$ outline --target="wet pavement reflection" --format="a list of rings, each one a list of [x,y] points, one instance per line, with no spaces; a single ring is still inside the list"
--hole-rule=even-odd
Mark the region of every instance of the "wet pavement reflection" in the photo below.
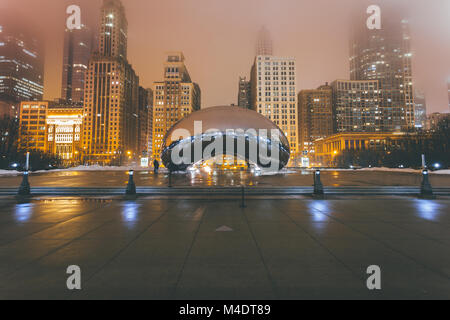
[[[45,197],[24,203],[0,199],[0,299],[242,299],[373,298],[450,299],[450,234],[450,199],[426,200],[410,198],[357,199],[353,198],[317,200],[309,198],[287,199],[248,199],[246,209],[239,208],[239,200],[209,200],[152,199],[124,200]],[[375,264],[379,265],[383,271],[383,290],[375,295],[365,287],[366,267]],[[73,293],[66,288],[66,267],[75,264],[82,269],[83,291]]]

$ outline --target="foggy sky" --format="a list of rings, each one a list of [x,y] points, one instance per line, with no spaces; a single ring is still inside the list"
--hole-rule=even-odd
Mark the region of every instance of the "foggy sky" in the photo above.
[[[199,84],[202,90],[202,107],[237,103],[238,76],[249,76],[255,53],[255,43],[258,30],[265,25],[271,33],[274,43],[274,55],[294,56],[297,61],[297,90],[310,89],[337,79],[349,79],[349,17],[355,12],[367,16],[364,9],[370,4],[392,3],[405,5],[410,8],[413,54],[413,68],[415,87],[426,93],[428,112],[449,112],[446,83],[450,75],[450,0],[387,0],[381,1],[349,0],[123,0],[129,24],[128,59],[140,77],[140,84],[144,87],[152,87],[152,83],[163,79],[163,64],[165,51],[183,51],[186,58],[186,64],[192,79]],[[17,21],[28,19],[40,27],[46,40],[45,99],[60,98],[62,65],[63,39],[67,5],[76,4],[82,6],[82,18],[83,22],[99,19],[101,0],[0,0],[0,11],[18,13]]]

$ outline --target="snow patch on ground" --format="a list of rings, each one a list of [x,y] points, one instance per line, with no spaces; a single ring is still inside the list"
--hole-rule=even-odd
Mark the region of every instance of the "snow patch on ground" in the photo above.
[[[263,176],[283,175],[284,174],[293,174],[298,172],[286,169],[283,169],[279,171],[258,171],[258,173],[256,174]]]
[[[20,172],[13,170],[0,170],[0,175],[16,175],[20,174]]]
[[[444,174],[449,175],[450,173],[450,169],[446,169],[448,170],[443,170],[432,172],[432,174]]]
[[[377,168],[364,168],[356,170],[358,171],[376,171],[387,172],[406,173],[420,173],[421,171],[421,170],[406,168],[391,168],[383,167],[379,167]]]

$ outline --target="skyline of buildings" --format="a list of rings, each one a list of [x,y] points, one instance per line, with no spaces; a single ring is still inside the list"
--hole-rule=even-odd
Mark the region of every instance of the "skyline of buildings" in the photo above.
[[[49,115],[49,110],[55,108],[51,102],[38,101],[34,111],[25,107],[32,104],[27,102],[23,105],[24,117],[20,116],[21,135],[27,143],[21,149],[34,147],[60,155],[65,160],[74,159],[77,151],[82,160],[89,163],[110,164],[143,157],[159,160],[166,132],[178,121],[201,108],[201,91],[199,85],[192,81],[185,64],[185,58],[182,52],[168,52],[164,67],[164,80],[155,82],[152,89],[146,89],[139,85],[139,78],[127,59],[128,24],[123,5],[120,0],[104,0],[101,10],[97,52],[93,52],[94,32],[83,25],[80,30],[66,31],[63,64],[63,84],[59,115]],[[360,32],[352,39],[350,61],[350,80],[338,80],[315,89],[297,91],[297,70],[295,57],[275,57],[269,31],[263,26],[256,40],[256,53],[267,53],[255,57],[249,81],[246,77],[239,77],[238,106],[251,109],[263,115],[277,125],[286,135],[290,143],[291,160],[296,161],[303,155],[314,153],[314,142],[339,133],[390,132],[403,132],[416,128],[432,128],[440,117],[435,115],[427,121],[425,95],[413,90],[408,27],[406,20],[393,20],[395,32],[388,35],[384,32]],[[73,108],[76,115],[81,110],[77,106],[83,106],[82,126],[70,129],[68,123],[73,123],[69,109]],[[450,102],[450,86],[449,82],[449,106]],[[46,112],[40,110],[43,105]]]

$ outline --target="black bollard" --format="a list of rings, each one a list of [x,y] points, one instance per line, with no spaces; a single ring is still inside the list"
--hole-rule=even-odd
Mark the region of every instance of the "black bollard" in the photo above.
[[[425,168],[422,172],[421,194],[422,197],[433,197],[433,192],[432,187],[429,180],[429,171],[426,169]]]
[[[246,208],[245,199],[245,187],[246,186],[242,185],[241,192],[241,203],[240,208]]]
[[[18,195],[23,196],[29,196],[31,193],[29,181],[28,179],[29,173],[28,171],[25,171],[23,175],[23,178],[20,186],[18,191]]]
[[[135,171],[131,170],[129,172],[129,179],[126,190],[126,195],[136,195],[136,186],[134,182],[133,175],[134,177],[134,172]]]
[[[314,174],[314,195],[322,196],[324,195],[324,191],[323,186],[321,182],[320,174],[321,174],[320,170],[316,170]]]
[[[168,188],[172,188],[172,172],[173,171],[169,170],[169,179]]]

